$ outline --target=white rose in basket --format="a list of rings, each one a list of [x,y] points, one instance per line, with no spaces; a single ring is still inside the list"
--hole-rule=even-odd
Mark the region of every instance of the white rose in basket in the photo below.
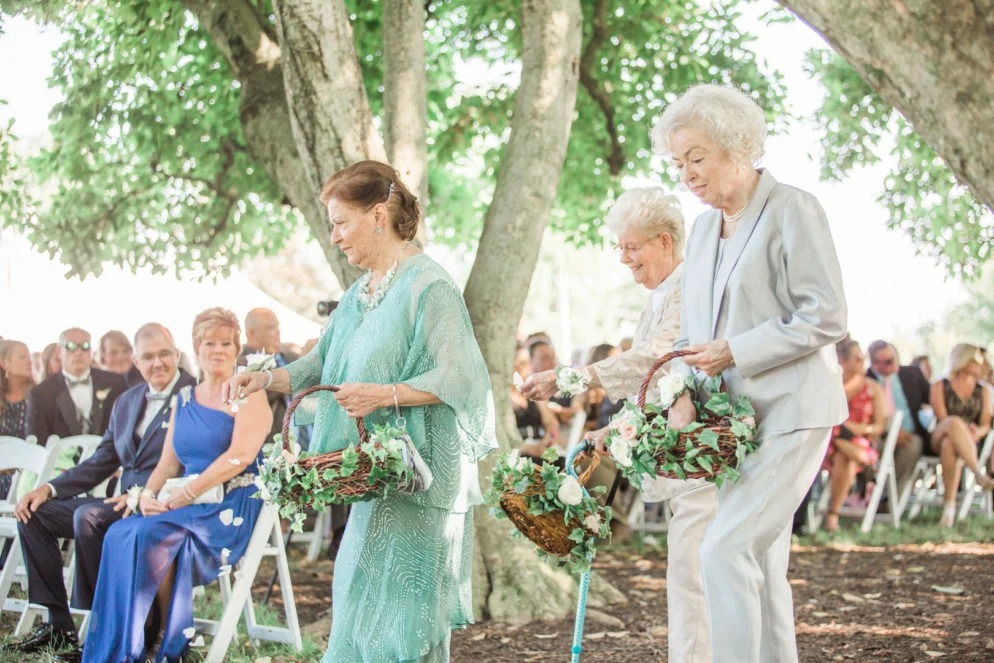
[[[589,531],[595,534],[599,532],[601,525],[601,520],[597,514],[588,514],[583,521],[584,527]]]
[[[670,373],[660,378],[656,384],[660,393],[659,398],[660,405],[664,408],[670,407],[676,399],[679,396],[687,389],[686,376],[678,373]]]
[[[583,491],[579,482],[576,478],[567,475],[563,481],[557,493],[557,497],[561,503],[567,506],[575,506],[581,504],[583,497]]]
[[[631,446],[627,440],[622,437],[615,437],[611,442],[609,446],[609,451],[610,455],[619,466],[630,467],[632,463],[631,450]]]

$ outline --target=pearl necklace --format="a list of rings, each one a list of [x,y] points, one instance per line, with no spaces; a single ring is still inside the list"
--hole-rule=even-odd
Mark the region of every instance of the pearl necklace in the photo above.
[[[722,213],[723,220],[727,223],[735,223],[739,222],[742,218],[749,203],[748,199],[745,204],[736,213],[728,215],[723,212]]]
[[[372,293],[369,292],[369,284],[373,275],[372,268],[368,271],[360,278],[357,297],[362,308],[367,311],[377,307],[381,302],[393,280],[395,276],[399,261],[395,260],[390,268],[384,275]]]

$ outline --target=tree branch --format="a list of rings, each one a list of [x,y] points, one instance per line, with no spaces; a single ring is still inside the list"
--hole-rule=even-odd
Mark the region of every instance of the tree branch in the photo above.
[[[238,78],[242,78],[259,65],[270,69],[279,63],[280,50],[276,40],[275,30],[249,0],[220,0],[216,2],[200,2],[196,0],[185,0],[185,6],[198,20],[220,50]]]
[[[592,13],[592,29],[590,37],[584,49],[580,62],[579,82],[598,106],[604,116],[606,128],[610,141],[610,152],[607,156],[607,161],[611,175],[618,175],[624,167],[625,158],[615,122],[615,113],[608,93],[594,75],[594,70],[597,65],[597,53],[608,36],[608,31],[606,22],[607,0],[596,0]]]

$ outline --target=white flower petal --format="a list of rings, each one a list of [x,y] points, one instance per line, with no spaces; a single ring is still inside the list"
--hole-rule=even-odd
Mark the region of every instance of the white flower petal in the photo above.
[[[219,518],[225,526],[231,526],[234,516],[233,509],[229,508],[224,510],[219,513]]]
[[[193,638],[196,634],[196,629],[193,627],[189,627],[184,629],[182,633],[188,640]]]
[[[237,527],[237,526],[241,526],[244,521],[244,520],[241,516],[233,518],[232,524]]]

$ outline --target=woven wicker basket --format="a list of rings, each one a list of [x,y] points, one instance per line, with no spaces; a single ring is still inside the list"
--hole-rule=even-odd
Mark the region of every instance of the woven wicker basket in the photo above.
[[[576,543],[568,538],[574,528],[582,525],[576,517],[566,522],[561,511],[536,515],[529,512],[527,498],[535,495],[544,494],[545,486],[541,476],[540,467],[533,469],[533,481],[524,493],[516,493],[510,485],[505,484],[505,490],[500,494],[499,503],[504,512],[519,531],[537,545],[540,549],[553,556],[567,557]],[[578,477],[579,483],[584,486],[601,460],[594,454],[590,459],[587,467]]]
[[[706,430],[714,431],[718,436],[718,451],[710,455],[712,462],[712,471],[700,470],[684,473],[687,479],[714,477],[722,468],[737,465],[737,454],[738,440],[731,430],[729,417],[721,417],[698,407],[697,420],[705,426],[691,433],[681,433],[675,446],[669,449],[670,458],[667,458],[665,452],[660,452],[656,457],[660,468],[674,459],[681,461],[686,453],[686,445],[688,441],[696,445],[702,432]],[[638,406],[646,415],[647,420],[651,421],[657,415],[644,412],[646,396],[656,372],[664,365],[675,359],[693,353],[686,351],[673,351],[659,358],[653,365],[642,382],[637,401]],[[657,469],[657,475],[668,478],[681,479],[679,475]],[[725,382],[720,380],[720,392],[726,392]],[[661,416],[667,416],[668,408],[664,410]]]
[[[307,473],[312,469],[317,470],[319,484],[316,488],[334,486],[336,495],[348,501],[354,501],[369,493],[377,492],[383,487],[379,481],[368,482],[373,463],[365,453],[360,453],[358,465],[354,473],[347,477],[339,477],[330,481],[324,480],[322,476],[324,471],[332,468],[340,470],[343,450],[314,455],[306,455],[298,459],[296,464]],[[287,452],[292,452],[290,444],[290,431],[293,412],[305,397],[320,391],[338,392],[339,387],[332,385],[315,385],[299,392],[290,402],[285,413],[282,430],[282,446]],[[285,497],[302,506],[310,506],[313,502],[313,497],[298,486],[290,495],[281,495],[281,502]],[[359,442],[364,443],[370,439],[362,418],[355,418],[355,423],[359,433]]]

